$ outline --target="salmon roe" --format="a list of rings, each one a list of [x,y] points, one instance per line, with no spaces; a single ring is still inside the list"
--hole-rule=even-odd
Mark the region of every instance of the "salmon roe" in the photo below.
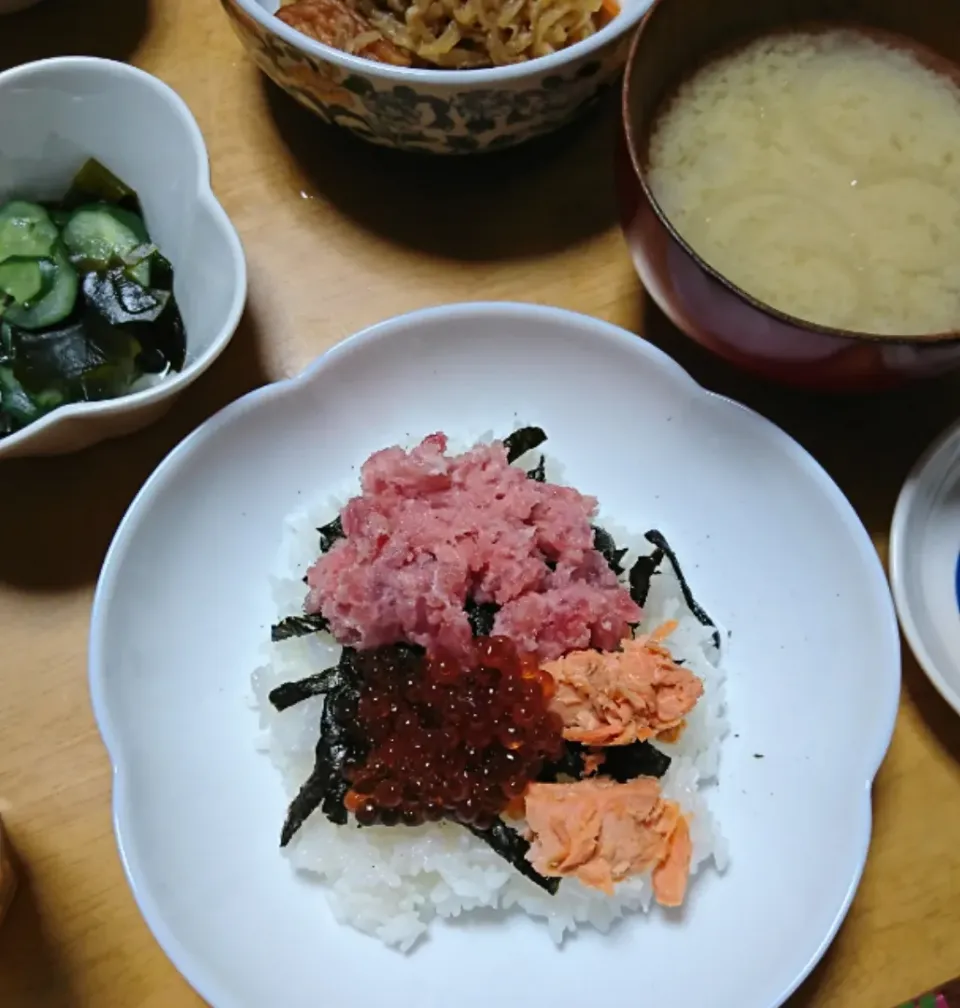
[[[351,733],[367,745],[363,761],[345,764],[343,773],[350,786],[343,803],[361,825],[413,825],[448,817],[483,830],[492,826],[497,816],[536,778],[546,760],[557,759],[563,751],[562,719],[547,708],[555,687],[552,678],[540,669],[535,655],[520,655],[509,638],[479,637],[467,662],[443,654],[426,657],[407,650],[387,648],[357,653],[356,666],[362,684]]]

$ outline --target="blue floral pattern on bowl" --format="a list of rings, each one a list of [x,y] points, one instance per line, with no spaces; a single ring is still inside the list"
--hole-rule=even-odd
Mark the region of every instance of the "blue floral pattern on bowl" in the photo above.
[[[372,143],[399,149],[446,154],[476,153],[510,147],[563,126],[595,104],[606,87],[616,80],[625,61],[629,38],[615,37],[607,46],[565,66],[563,73],[531,74],[529,78],[492,87],[474,86],[465,79],[463,87],[416,82],[396,84],[377,75],[375,63],[368,75],[345,68],[294,46],[249,15],[236,0],[221,0],[235,31],[259,68],[284,90],[327,123],[344,127]]]

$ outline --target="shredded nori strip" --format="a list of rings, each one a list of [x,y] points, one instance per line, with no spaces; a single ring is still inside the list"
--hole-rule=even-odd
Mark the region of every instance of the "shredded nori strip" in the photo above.
[[[679,583],[684,600],[687,606],[696,619],[704,626],[710,628],[714,631],[712,635],[714,646],[719,649],[721,645],[720,633],[715,623],[703,608],[694,598],[674,552],[663,535],[657,530],[651,530],[645,533],[645,538],[659,551],[669,559]]]
[[[322,811],[334,822],[341,825],[347,822],[347,814],[342,801],[348,789],[342,773],[347,759],[358,759],[364,755],[363,748],[357,740],[351,738],[344,720],[350,708],[354,707],[359,696],[359,678],[353,662],[356,651],[346,646],[342,651],[337,668],[339,679],[328,694],[321,717],[320,734],[316,747],[314,769],[290,805],[281,833],[280,846],[285,847],[310,815],[322,804]]]
[[[346,825],[348,821],[348,812],[344,804],[344,800],[350,785],[341,775],[331,782],[322,803],[322,812],[328,819],[337,825]]]
[[[359,697],[359,689],[351,684],[341,681],[328,695],[324,710],[337,726],[336,740],[345,739],[345,734],[354,726],[356,717]],[[333,728],[327,727],[326,732],[329,737],[333,737]]]
[[[670,757],[646,741],[619,746],[607,746],[602,751],[605,760],[597,773],[608,776],[622,784],[641,776],[660,778],[664,775],[672,762]]]
[[[531,469],[527,473],[528,478],[541,483],[545,482],[546,478],[545,467],[545,455],[540,455],[539,461],[535,468]]]
[[[271,627],[271,641],[276,642],[295,637],[303,636],[329,629],[329,623],[320,613],[289,616]]]
[[[580,743],[566,742],[562,754],[559,759],[545,763],[537,777],[538,782],[555,783],[561,775],[577,779],[582,779],[584,768],[583,757],[587,750]]]
[[[320,549],[322,553],[328,552],[335,543],[340,539],[345,538],[345,534],[342,525],[341,517],[338,515],[335,519],[325,525],[318,528],[317,530],[320,536]]]
[[[530,450],[534,449],[547,440],[547,435],[540,427],[532,426],[518,429],[504,439],[503,443],[507,450],[507,462],[511,463]]]
[[[662,777],[671,764],[671,758],[647,741],[629,744],[605,747],[599,750],[605,759],[597,772],[600,776],[609,776],[622,784],[641,776]],[[563,754],[559,759],[545,764],[536,780],[546,783],[555,783],[562,775],[579,780],[584,778],[584,758],[591,749],[577,742],[566,742]]]
[[[344,647],[341,651],[337,667],[340,678],[336,688],[337,693],[350,694],[356,701],[359,697],[361,679],[354,663],[357,653],[353,647]],[[332,691],[325,705],[321,725],[321,732],[329,732],[331,740],[342,737],[343,729],[339,721],[334,716],[338,709],[342,709],[338,703],[333,701]],[[351,719],[347,718],[348,725]]]
[[[636,604],[642,608],[646,603],[649,592],[652,576],[656,574],[664,555],[663,550],[655,549],[649,556],[639,556],[628,575],[631,597]]]
[[[592,525],[594,548],[603,555],[614,574],[618,576],[624,571],[621,561],[628,551],[627,548],[618,548],[614,539],[611,534],[601,527]]]
[[[331,763],[331,756],[329,747],[322,735],[316,745],[314,769],[289,806],[287,816],[281,831],[280,846],[285,847],[290,841],[312,812],[321,805],[329,787],[334,772]]]
[[[517,870],[550,894],[555,896],[560,884],[561,879],[545,877],[535,870],[526,857],[530,844],[522,836],[501,820],[497,820],[488,830],[482,830],[470,825],[466,826],[471,832],[490,846],[493,851],[503,858]]]
[[[346,646],[342,648],[338,661],[338,667],[344,680],[356,688],[359,688],[361,680],[354,663],[357,653],[356,649]]]
[[[328,692],[341,681],[341,674],[339,666],[329,668],[321,672],[297,681],[287,682],[276,687],[269,693],[268,699],[278,712],[314,696]]]
[[[468,597],[464,606],[471,628],[474,637],[487,636],[492,634],[495,618],[501,607],[494,603],[479,603]]]

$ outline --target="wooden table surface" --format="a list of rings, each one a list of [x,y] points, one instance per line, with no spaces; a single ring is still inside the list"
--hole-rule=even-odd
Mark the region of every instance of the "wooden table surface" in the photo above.
[[[207,416],[251,388],[293,373],[340,338],[376,320],[417,307],[473,298],[532,300],[590,313],[641,333],[676,357],[704,384],[748,403],[781,424],[823,463],[857,507],[882,556],[897,490],[911,464],[934,435],[960,412],[960,378],[873,399],[822,400],[757,384],[712,360],[677,333],[650,304],[631,268],[617,226],[610,171],[616,104],[564,134],[528,149],[474,162],[413,159],[378,150],[324,127],[265,82],[247,61],[215,0],[48,0],[30,12],[0,19],[0,69],[40,57],[79,52],[128,60],[156,74],[180,92],[195,114],[208,142],[216,191],[244,240],[249,264],[251,297],[238,334],[218,364],[190,389],[168,419],[138,435],[62,459],[7,463],[0,478],[0,809],[25,866],[25,880],[0,935],[0,1007],[190,1008],[201,1003],[161,953],[139,915],[121,871],[110,824],[110,769],[89,708],[85,657],[88,616],[97,573],[113,532],[135,492],[164,455]],[[875,837],[863,883],[840,935],[790,1008],[888,1008],[960,972],[960,724],[906,654],[901,708],[892,748],[875,786]]]

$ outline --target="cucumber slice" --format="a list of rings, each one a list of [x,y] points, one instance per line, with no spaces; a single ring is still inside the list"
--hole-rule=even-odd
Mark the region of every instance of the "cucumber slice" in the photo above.
[[[43,285],[39,261],[34,259],[12,258],[0,264],[0,290],[12,298],[17,304],[22,305],[34,298],[40,293]]]
[[[154,258],[157,254],[156,246],[146,243],[134,249],[124,260],[124,272],[126,276],[144,288],[150,288],[153,272],[153,266]]]
[[[52,286],[39,299],[25,305],[13,305],[8,307],[3,315],[6,322],[23,329],[32,330],[41,329],[58,323],[71,314],[76,303],[78,288],[78,280],[77,273],[61,248],[57,246],[51,263],[42,263],[41,274],[52,269]]]
[[[0,207],[0,263],[12,257],[39,258],[49,256],[58,235],[56,227],[45,209],[37,204],[17,200],[8,203]]]
[[[144,222],[140,216],[122,207],[104,203],[85,207],[79,209],[96,209],[113,216],[116,221],[130,230],[138,238],[138,244],[149,243],[150,239]]]
[[[63,240],[71,253],[83,261],[96,264],[96,269],[105,269],[119,260],[123,261],[135,250],[150,242],[142,221],[135,214],[118,207],[96,204],[81,207],[73,213],[63,232]],[[129,268],[130,277],[145,286],[149,285],[149,262],[146,257]]]

